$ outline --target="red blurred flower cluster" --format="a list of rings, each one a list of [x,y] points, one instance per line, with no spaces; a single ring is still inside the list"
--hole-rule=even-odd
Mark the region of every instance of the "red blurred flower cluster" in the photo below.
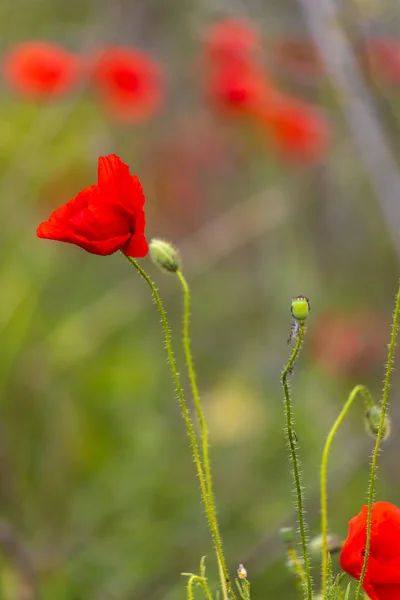
[[[214,25],[207,37],[204,60],[205,90],[216,109],[230,115],[239,114],[248,117],[264,130],[275,147],[281,154],[289,158],[309,162],[313,162],[322,158],[327,147],[328,137],[328,128],[325,120],[316,108],[283,92],[267,73],[260,63],[260,41],[256,32],[250,25],[234,20],[225,20]]]
[[[256,30],[249,24],[242,20],[224,19],[211,26],[206,39],[202,62],[203,78],[206,95],[218,111],[249,116],[266,131],[279,150],[293,158],[313,160],[322,156],[327,146],[328,136],[327,124],[319,112],[311,105],[282,92],[260,63],[262,52],[261,42]],[[81,56],[68,51],[56,44],[42,41],[29,41],[14,45],[3,57],[3,76],[8,85],[18,93],[32,99],[40,100],[53,99],[71,91],[81,82],[88,84],[108,112],[114,117],[127,122],[134,122],[152,117],[160,107],[165,94],[165,80],[163,70],[156,60],[143,51],[127,46],[107,46],[93,56]],[[277,69],[295,77],[316,80],[323,75],[323,66],[315,47],[307,38],[289,36],[278,41],[267,51]],[[400,42],[391,38],[377,38],[359,46],[359,57],[363,63],[367,61],[384,77],[392,82],[400,82]]]
[[[93,57],[82,57],[67,51],[55,44],[34,41],[15,45],[3,58],[3,75],[9,86],[21,95],[36,100],[54,99],[73,90],[83,81],[89,84],[104,106],[114,117],[126,121],[138,121],[153,116],[159,107],[164,93],[164,81],[161,69],[156,61],[144,52],[128,47],[106,47]]]
[[[370,550],[368,557],[367,567],[363,583],[363,589],[371,600],[400,600],[400,509],[390,503],[381,501],[373,504],[372,510]],[[368,506],[363,506],[361,512],[350,521],[348,535],[341,552],[340,561],[343,570],[356,579],[360,579],[365,557],[366,537]]]

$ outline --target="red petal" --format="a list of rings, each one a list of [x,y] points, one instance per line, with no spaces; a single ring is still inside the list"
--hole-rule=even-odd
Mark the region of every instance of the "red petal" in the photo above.
[[[53,228],[51,230],[46,228],[47,223],[42,223],[37,230],[38,237],[69,243],[77,246],[92,254],[105,256],[106,255],[110,255],[124,247],[129,239],[130,234],[127,234],[118,236],[104,240],[90,240],[84,237],[65,230]]]
[[[114,184],[115,180],[124,178],[127,179],[130,175],[129,168],[116,154],[111,154],[107,156],[101,156],[98,160],[98,182],[99,186],[105,186]]]
[[[371,600],[400,600],[400,585],[386,585],[378,586],[374,585],[370,586],[364,587],[364,589],[368,595]]]
[[[146,256],[148,253],[148,244],[144,234],[145,228],[145,215],[144,211],[139,211],[136,216],[135,225],[135,229],[134,233],[128,242],[123,250],[126,256],[137,257],[137,258]]]
[[[104,157],[99,157],[98,164],[98,184],[105,194],[109,196],[109,201],[115,202],[121,205],[131,215],[135,214],[136,210],[143,207],[145,202],[145,198],[142,187],[138,178],[130,175],[129,168],[115,153]]]
[[[122,214],[118,206],[111,205],[101,197],[99,186],[92,186],[79,193],[77,197],[53,212],[49,219],[40,225],[37,230],[38,237],[71,243],[81,247],[90,253],[104,255],[112,254],[123,247],[132,235],[132,219],[130,215]]]

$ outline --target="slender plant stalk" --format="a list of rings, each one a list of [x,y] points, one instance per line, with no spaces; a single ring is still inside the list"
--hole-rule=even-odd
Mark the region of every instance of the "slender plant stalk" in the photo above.
[[[293,366],[300,350],[304,336],[305,330],[305,326],[303,322],[299,325],[298,337],[292,353],[287,364],[284,369],[281,378],[282,385],[284,389],[285,401],[286,431],[295,484],[297,500],[297,506],[299,526],[301,541],[302,555],[304,564],[305,576],[305,588],[308,600],[312,600],[312,582],[310,564],[307,548],[306,529],[304,510],[303,494],[301,485],[300,466],[300,462],[297,453],[297,438],[294,430],[290,392],[287,380],[288,376],[292,371]]]
[[[362,395],[366,409],[369,410],[373,405],[373,401],[369,390],[363,385],[357,385],[350,394],[343,408],[331,429],[327,437],[322,455],[320,477],[320,492],[321,514],[322,557],[322,595],[324,598],[327,593],[328,565],[328,522],[327,499],[327,472],[328,458],[333,440],[341,424],[345,418],[358,394]]]
[[[212,595],[208,586],[207,582],[205,578],[198,575],[192,575],[189,580],[188,585],[188,600],[194,600],[193,585],[196,583],[202,586],[203,589],[207,598],[207,600],[213,600]]]
[[[131,257],[127,257],[128,259],[146,282],[150,288],[158,310],[160,315],[161,321],[163,327],[167,354],[169,364],[178,396],[182,413],[188,434],[200,484],[201,493],[207,516],[209,526],[216,550],[219,564],[221,564],[221,555],[225,565],[222,548],[218,545],[219,533],[215,526],[214,520],[210,511],[206,482],[195,431],[193,427],[180,380],[172,347],[172,341],[170,329],[166,313],[160,296],[154,283],[144,269]],[[232,600],[236,600],[228,575],[223,572]]]
[[[221,571],[224,579],[229,588],[229,575],[225,561],[216,510],[216,506],[213,488],[209,450],[207,426],[200,398],[200,396],[191,348],[190,336],[189,332],[191,305],[191,299],[189,286],[182,272],[179,269],[176,274],[182,288],[184,297],[183,341],[184,351],[193,398],[201,429],[202,443],[203,463],[205,474],[207,493],[209,517],[213,522],[214,530],[214,541]],[[233,591],[229,589],[230,594],[232,595]]]
[[[306,583],[305,577],[304,570],[298,556],[296,550],[292,547],[288,547],[287,552],[288,556],[292,563],[301,582],[304,584]]]
[[[369,555],[371,538],[371,529],[372,507],[374,500],[377,466],[378,459],[381,442],[383,437],[383,433],[388,404],[388,397],[393,366],[398,331],[400,318],[400,281],[397,293],[393,318],[387,363],[381,405],[381,413],[379,427],[376,439],[375,447],[372,456],[370,472],[368,494],[368,510],[366,540],[365,555],[362,571],[360,577],[356,595],[356,600],[360,599],[362,590],[362,586],[367,567]]]
[[[230,597],[228,593],[228,585],[229,581],[224,578],[224,574],[222,568],[221,562],[218,556],[217,555],[219,573],[220,575],[222,594],[223,600],[230,600]]]

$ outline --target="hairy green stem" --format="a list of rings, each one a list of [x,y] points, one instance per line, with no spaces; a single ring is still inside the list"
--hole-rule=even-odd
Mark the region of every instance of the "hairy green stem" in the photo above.
[[[345,418],[358,394],[362,395],[366,409],[369,410],[374,404],[369,390],[363,385],[357,385],[350,394],[343,408],[331,429],[327,437],[322,455],[320,477],[320,493],[321,515],[322,556],[322,595],[324,598],[327,592],[328,566],[328,522],[327,499],[327,472],[328,458],[333,440],[341,424]]]
[[[192,575],[189,580],[188,585],[188,600],[194,600],[193,586],[196,582],[197,583],[202,586],[204,591],[207,598],[207,600],[213,600],[212,595],[208,586],[207,582],[205,578],[197,575]]]
[[[172,339],[168,319],[160,296],[154,283],[144,269],[140,266],[136,260],[131,257],[127,257],[128,259],[146,282],[150,288],[160,316],[164,332],[165,342],[168,360],[178,397],[182,413],[188,434],[200,484],[201,493],[205,508],[209,526],[216,550],[218,547],[217,535],[219,535],[215,527],[214,521],[211,517],[206,482],[195,431],[191,421],[189,412],[184,395],[172,347]],[[233,592],[229,578],[226,574],[226,583],[230,592],[232,600],[236,600],[236,596]],[[217,552],[219,563],[221,562],[218,550]]]
[[[360,599],[362,590],[362,586],[367,568],[371,539],[371,529],[372,507],[374,500],[377,466],[380,447],[383,436],[384,427],[388,404],[388,397],[393,366],[398,331],[400,318],[400,286],[397,293],[393,317],[389,347],[381,405],[381,412],[378,433],[377,432],[375,447],[372,456],[369,481],[368,496],[368,510],[366,540],[365,555],[362,571],[360,577],[356,595],[356,600]]]
[[[287,437],[294,478],[297,501],[297,508],[302,552],[305,574],[305,589],[308,600],[312,600],[312,582],[310,564],[307,548],[306,527],[304,510],[303,493],[301,483],[301,476],[300,461],[297,454],[297,437],[294,430],[290,392],[287,380],[288,376],[292,371],[293,366],[300,350],[304,336],[305,330],[304,322],[300,322],[298,334],[295,346],[287,364],[284,369],[281,378],[281,382],[284,390],[285,398],[286,430]]]
[[[215,500],[214,496],[209,452],[208,435],[206,422],[201,402],[195,369],[192,354],[189,330],[191,306],[191,299],[189,286],[182,272],[179,269],[176,273],[178,279],[182,287],[184,298],[183,341],[184,350],[187,368],[195,406],[201,428],[203,461],[207,492],[208,515],[209,520],[213,522],[214,532],[214,542],[217,555],[224,580],[227,584],[230,595],[233,597],[234,593],[231,587],[230,581],[223,550],[216,510]]]

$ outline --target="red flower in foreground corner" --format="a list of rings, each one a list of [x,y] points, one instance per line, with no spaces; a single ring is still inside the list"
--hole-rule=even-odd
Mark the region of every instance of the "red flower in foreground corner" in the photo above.
[[[164,83],[161,70],[157,62],[141,51],[128,47],[113,46],[104,49],[99,55],[95,62],[93,73],[93,81],[107,110],[122,121],[140,121],[151,117],[160,107],[164,93]]]
[[[49,219],[41,224],[37,230],[38,237],[74,244],[93,254],[102,255],[110,255],[121,249],[125,255],[138,258],[143,257],[148,253],[148,246],[145,236],[145,218],[144,209],[145,197],[139,179],[131,175],[128,167],[117,155],[104,156],[98,159],[98,183],[85,189],[74,198],[53,212]]]
[[[57,96],[69,91],[76,83],[82,73],[82,65],[77,56],[54,44],[37,41],[31,41],[14,46],[6,55],[3,62],[3,73],[8,84],[20,93],[35,98],[46,98],[52,96]]]
[[[366,573],[363,583],[363,588],[371,600],[400,600],[400,509],[387,502],[376,502],[372,508],[371,535],[371,542]],[[340,561],[342,568],[351,576],[359,580],[364,562],[366,538],[367,516],[367,506],[363,506],[362,510],[357,516],[350,520],[348,535],[341,552]]]

